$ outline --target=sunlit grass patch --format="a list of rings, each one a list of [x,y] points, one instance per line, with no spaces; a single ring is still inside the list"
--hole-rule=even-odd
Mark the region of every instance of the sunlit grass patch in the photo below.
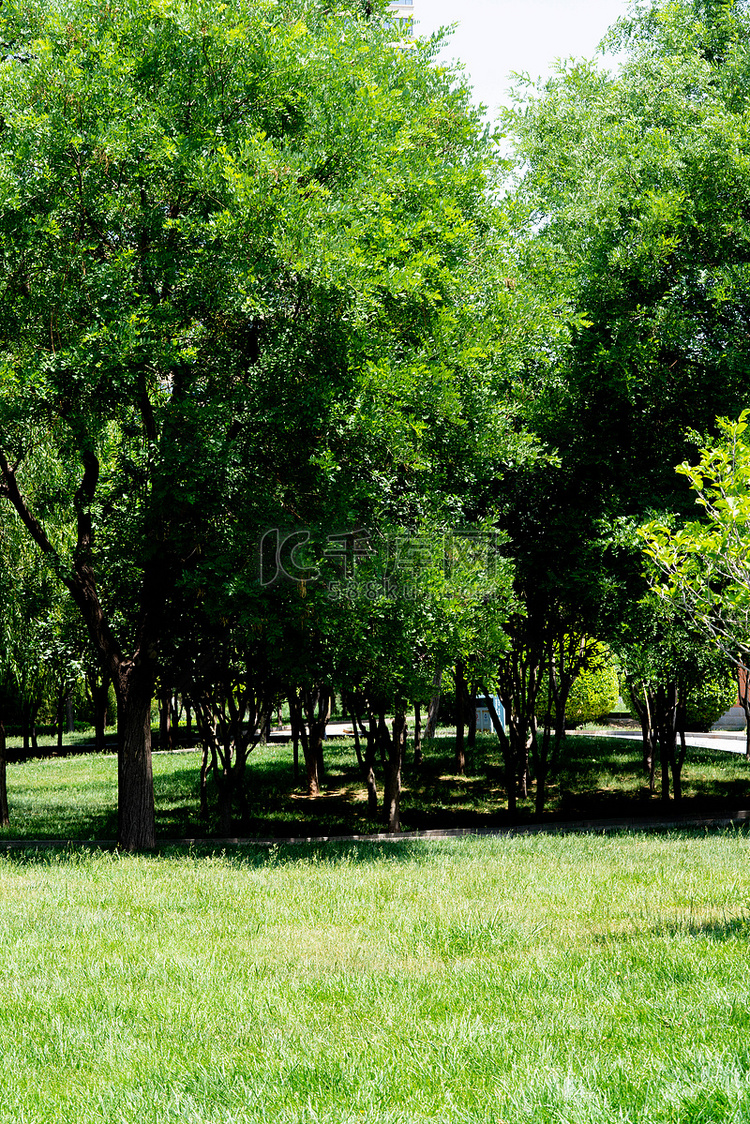
[[[496,1123],[621,1121],[630,1123],[750,1120],[749,988],[750,839],[742,832],[704,834],[536,837],[226,850],[172,848],[153,858],[105,853],[24,853],[1,858],[0,1045],[3,1085],[0,1122],[165,1122],[355,1121]]]

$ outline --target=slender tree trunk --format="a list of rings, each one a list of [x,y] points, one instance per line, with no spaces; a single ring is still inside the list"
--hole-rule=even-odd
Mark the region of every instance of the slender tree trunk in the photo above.
[[[475,683],[469,690],[466,698],[468,709],[468,714],[467,745],[473,752],[476,748],[476,728],[477,724],[476,701],[477,686]]]
[[[463,775],[465,771],[465,731],[464,700],[465,688],[463,670],[463,662],[458,660],[455,667],[455,696],[456,718],[455,763],[455,770],[458,775]]]
[[[105,748],[105,740],[109,681],[105,676],[101,683],[90,682],[89,687],[94,707],[95,750],[101,753]]]
[[[441,694],[442,670],[438,665],[435,671],[433,682],[433,691],[428,708],[426,725],[424,735],[426,739],[431,739],[435,737],[437,725],[437,720]]]
[[[366,777],[368,794],[368,809],[371,819],[376,820],[378,816],[378,796],[375,766],[378,735],[375,715],[371,712],[369,716],[365,758],[367,773]]]
[[[34,754],[39,754],[37,720],[40,704],[38,703],[31,708],[30,725],[31,744]]]
[[[9,826],[9,812],[7,794],[7,772],[6,749],[6,731],[1,717],[0,720],[0,827]]]
[[[309,738],[302,723],[302,740],[307,772],[307,785],[308,795],[315,796],[320,793],[320,782],[323,775],[323,741],[327,724],[331,714],[332,698],[329,690],[319,687],[305,689],[303,693],[303,703],[309,729]]]
[[[219,765],[215,774],[217,786],[217,800],[219,819],[219,832],[222,837],[230,837],[233,833],[233,816],[234,778],[231,768],[227,769]]]
[[[342,694],[342,710],[348,703],[348,709],[351,717],[356,756],[359,770],[362,776],[366,776],[366,772],[365,763],[362,755],[359,728],[356,713],[356,704],[353,696],[349,696],[344,702],[345,697]]]
[[[388,735],[387,726],[381,728],[381,733],[388,740],[387,753],[386,780],[384,794],[384,816],[387,832],[397,834],[400,830],[400,813],[401,769],[406,721],[404,712],[398,711],[394,719],[392,738]]]
[[[548,720],[546,719],[542,734],[541,746],[538,742],[538,735],[536,739],[536,779],[535,810],[538,817],[543,814],[546,801],[546,784],[549,771],[550,749],[552,738],[552,730]]]
[[[421,707],[418,702],[414,704],[415,719],[414,734],[414,764],[415,768],[420,768],[423,762],[422,742]]]
[[[486,706],[489,712],[493,727],[500,742],[504,761],[508,811],[510,817],[515,815],[517,805],[516,797],[515,765],[512,744],[502,725],[489,692],[485,690],[484,697]]]
[[[299,780],[299,745],[300,729],[296,714],[291,718],[292,724],[293,754],[293,776],[295,783]]]
[[[67,690],[63,688],[58,694],[56,709],[56,740],[58,753],[62,754],[63,748],[64,723],[65,715],[65,703]]]
[[[209,809],[207,789],[207,781],[209,769],[209,753],[207,743],[204,741],[202,752],[199,785],[199,817],[202,822],[207,824],[209,820]]]
[[[23,750],[24,756],[28,757],[30,750],[30,710],[28,704],[24,703],[21,710],[22,726]]]
[[[179,722],[180,724],[181,707],[179,697],[176,693],[172,698],[171,735],[171,747],[173,748],[177,744],[180,730]]]
[[[170,698],[167,696],[160,700],[159,707],[159,748],[163,750],[172,749],[171,728],[172,711]]]

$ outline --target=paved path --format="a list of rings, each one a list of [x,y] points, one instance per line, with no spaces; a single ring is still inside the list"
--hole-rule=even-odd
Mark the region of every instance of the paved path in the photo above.
[[[744,754],[746,749],[746,738],[744,732],[735,732],[724,731],[704,733],[686,733],[686,739],[687,745],[701,748],[707,748],[740,754]],[[638,729],[603,729],[599,730],[575,731],[576,735],[595,737],[612,737],[638,741],[642,741],[642,735]]]

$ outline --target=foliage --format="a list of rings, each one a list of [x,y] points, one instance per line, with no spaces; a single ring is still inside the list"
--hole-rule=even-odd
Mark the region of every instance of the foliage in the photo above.
[[[616,25],[609,44],[624,51],[620,68],[613,76],[579,59],[565,64],[540,91],[519,90],[520,106],[508,119],[522,164],[515,214],[527,224],[523,263],[545,284],[563,325],[556,347],[557,377],[536,381],[539,414],[562,448],[570,450],[581,501],[596,499],[609,515],[685,505],[668,467],[685,453],[687,427],[708,429],[716,415],[740,409],[746,393],[745,348],[750,271],[746,249],[750,235],[747,143],[750,58],[750,9],[741,3],[667,2],[634,9],[631,18]]]
[[[600,646],[599,650],[592,660],[590,666],[581,671],[574,680],[568,699],[566,711],[566,720],[572,725],[580,725],[599,721],[613,709],[619,695],[619,683],[616,663],[604,646]]]
[[[467,476],[494,479],[508,450],[508,411],[498,404],[497,355],[513,345],[491,337],[511,298],[495,280],[485,175],[490,159],[489,143],[466,89],[434,62],[437,42],[405,44],[383,4],[232,1],[217,8],[204,0],[104,5],[84,0],[54,0],[40,7],[18,1],[3,6],[0,26],[6,51],[0,70],[0,258],[3,276],[0,321],[0,487],[83,613],[104,670],[115,684],[122,730],[121,838],[127,847],[152,845],[148,716],[169,612],[204,612],[210,628],[239,614],[235,592],[254,568],[254,544],[266,527],[347,529],[381,522],[418,528],[424,518],[462,523],[461,491]],[[257,596],[244,605],[243,638],[266,626],[265,606]],[[495,293],[492,318],[475,314],[487,292]],[[469,427],[470,410],[486,424]]]
[[[676,528],[656,519],[643,527],[642,534],[646,555],[652,562],[651,575],[656,593],[672,602],[704,632],[705,636],[736,664],[746,666],[750,657],[750,443],[746,436],[750,411],[744,411],[737,422],[718,418],[719,441],[705,440],[698,465],[681,464],[676,471],[688,479],[703,516]]]
[[[688,694],[685,720],[687,729],[693,731],[706,731],[731,707],[737,704],[737,680],[730,667],[727,667],[724,676],[713,678],[708,677],[691,689]]]

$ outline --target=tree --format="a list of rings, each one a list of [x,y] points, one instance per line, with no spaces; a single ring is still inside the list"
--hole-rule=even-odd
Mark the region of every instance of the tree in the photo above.
[[[672,791],[676,801],[682,797],[681,775],[687,747],[685,738],[687,710],[691,697],[704,681],[714,679],[721,674],[723,659],[720,653],[708,647],[699,631],[677,611],[675,606],[649,592],[638,604],[632,606],[620,627],[615,649],[627,682],[630,699],[642,725],[644,768],[649,778],[650,792],[654,791],[657,760],[661,770],[661,799],[667,802]]]
[[[514,668],[507,689],[517,692],[518,738],[528,737],[533,715],[523,716],[553,634],[580,632],[613,640],[629,603],[640,601],[646,587],[632,530],[653,512],[685,512],[690,497],[669,467],[688,454],[687,428],[710,429],[717,414],[739,411],[746,398],[746,346],[750,289],[750,189],[746,172],[750,13],[746,4],[679,1],[632,7],[630,17],[614,26],[608,44],[624,51],[621,65],[614,75],[580,59],[567,63],[538,91],[519,85],[519,102],[504,120],[517,156],[517,171],[504,206],[518,233],[514,277],[520,299],[546,307],[547,341],[529,355],[516,393],[525,423],[558,461],[534,486],[509,491],[504,523],[516,562],[518,594],[527,609],[518,629],[524,668]]]
[[[641,529],[646,555],[652,561],[651,578],[655,591],[704,634],[706,639],[747,676],[750,671],[750,445],[746,436],[750,411],[744,411],[736,423],[724,418],[716,420],[721,439],[704,442],[698,465],[680,464],[675,471],[688,479],[703,517],[676,527],[662,520],[651,521]],[[749,718],[747,751],[750,756],[750,722]]]
[[[149,718],[162,634],[176,587],[217,553],[215,528],[253,507],[254,524],[308,521],[339,488],[337,509],[356,517],[359,497],[384,465],[393,466],[392,491],[396,494],[413,464],[414,402],[429,388],[447,418],[455,372],[440,360],[449,315],[471,270],[484,203],[487,144],[466,92],[431,64],[435,44],[402,51],[384,4],[360,5],[232,0],[218,9],[204,0],[161,7],[139,0],[112,7],[83,0],[54,0],[38,8],[17,0],[2,7],[0,29],[5,55],[0,75],[0,257],[2,264],[0,403],[0,490],[77,605],[119,703],[119,842],[126,848],[151,847],[155,837]],[[339,470],[362,414],[351,407],[361,399],[369,403],[367,448],[377,456],[345,481]]]
[[[571,490],[586,511],[596,505],[611,518],[658,510],[684,508],[687,496],[677,485],[670,467],[686,454],[686,429],[709,430],[717,415],[738,412],[746,395],[745,355],[750,287],[750,188],[745,168],[750,58],[750,11],[745,3],[706,3],[683,0],[633,9],[632,18],[618,22],[606,43],[625,52],[621,68],[614,76],[580,60],[565,66],[537,93],[527,96],[507,123],[514,132],[523,171],[514,197],[515,213],[527,228],[520,261],[555,305],[561,326],[550,373],[538,382],[537,423],[552,438],[572,471]]]

